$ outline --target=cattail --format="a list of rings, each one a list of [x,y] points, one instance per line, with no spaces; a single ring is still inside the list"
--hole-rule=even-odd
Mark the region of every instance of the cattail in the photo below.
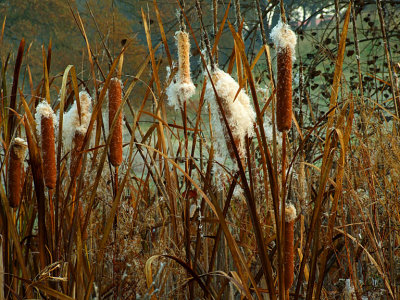
[[[80,155],[80,151],[84,150],[82,148],[84,140],[85,134],[77,130],[76,132],[75,130],[75,134],[72,141],[73,147],[71,151],[71,155],[70,172],[71,176],[75,171],[76,173],[76,178],[80,175],[82,167],[82,156]]]
[[[8,171],[8,193],[9,205],[14,208],[19,206],[22,194],[23,180],[23,173],[25,152],[27,147],[26,143],[23,139],[19,138],[15,138],[12,144],[10,149]]]
[[[276,47],[277,53],[277,82],[276,93],[277,97],[276,112],[276,122],[278,130],[282,132],[290,129],[292,121],[292,63],[295,59],[294,54],[295,53],[296,37],[295,33],[291,30],[289,26],[279,21],[279,23],[275,26],[271,32],[271,37]]]
[[[189,58],[190,48],[189,36],[187,32],[181,31],[177,31],[176,34],[178,52],[179,66],[179,78],[181,83],[184,83],[189,84],[192,82],[190,74],[190,62]]]
[[[50,189],[54,189],[56,184],[56,170],[55,147],[54,124],[56,120],[56,117],[52,109],[49,104],[45,100],[37,106],[36,111],[36,122],[39,126],[38,127],[38,134],[41,138],[41,145],[43,164],[45,182],[46,186]]]
[[[285,207],[285,232],[284,245],[285,249],[284,266],[285,273],[284,274],[285,286],[286,290],[289,290],[293,283],[294,277],[294,224],[296,217],[296,208],[291,204]]]
[[[223,107],[224,111],[226,117],[234,139],[235,144],[243,161],[245,154],[245,137],[248,136],[250,137],[254,135],[253,125],[255,121],[255,113],[250,104],[249,96],[241,89],[235,100],[235,97],[239,89],[239,85],[230,75],[219,69],[217,69],[210,75],[215,87],[215,88]],[[207,84],[205,97],[212,107],[212,121],[216,134],[217,142],[223,143],[225,142],[220,141],[225,139],[229,154],[233,160],[235,157],[231,141],[227,132],[225,124],[219,108],[217,104],[214,91],[210,82]],[[224,147],[220,143],[220,148]]]
[[[117,119],[112,135],[110,145],[110,161],[114,167],[121,165],[123,159],[122,150],[122,109],[117,118]],[[122,90],[121,83],[118,78],[113,78],[110,83],[109,90],[109,126],[110,130],[113,121],[122,102]]]
[[[178,31],[174,34],[177,41],[178,57],[179,64],[178,65],[178,72],[176,76],[172,82],[171,82],[166,91],[168,98],[169,105],[173,106],[177,110],[182,106],[182,102],[186,101],[194,95],[195,91],[195,87],[193,83],[191,78],[190,67],[190,42],[188,33],[184,31]]]
[[[90,122],[91,116],[91,112],[92,100],[89,94],[83,90],[79,94],[80,103],[81,111],[81,115],[79,119],[77,105],[75,101],[72,106],[68,112],[64,113],[63,120],[63,144],[66,151],[72,149],[74,145],[73,140],[75,137],[77,130],[81,135],[85,136]]]

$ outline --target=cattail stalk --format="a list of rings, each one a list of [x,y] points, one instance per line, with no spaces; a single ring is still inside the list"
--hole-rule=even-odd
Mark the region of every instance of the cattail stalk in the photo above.
[[[288,292],[293,283],[294,277],[294,225],[296,217],[296,208],[291,204],[285,207],[285,224],[284,247],[285,251],[284,260],[284,276],[285,288]]]
[[[110,145],[110,161],[114,167],[118,167],[122,162],[123,158],[122,153],[122,110],[117,117],[114,129],[112,135]],[[121,83],[118,78],[114,78],[110,81],[109,92],[109,126],[111,131],[111,126],[113,121],[122,102],[122,90]]]
[[[22,194],[23,182],[23,173],[25,152],[27,147],[27,145],[23,139],[19,138],[15,138],[11,146],[9,157],[8,174],[8,193],[9,205],[14,208],[19,206]]]

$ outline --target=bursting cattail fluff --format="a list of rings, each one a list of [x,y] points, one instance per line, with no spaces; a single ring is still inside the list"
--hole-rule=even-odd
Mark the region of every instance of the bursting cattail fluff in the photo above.
[[[166,91],[168,97],[169,105],[173,106],[177,110],[181,105],[180,103],[189,99],[194,95],[195,91],[195,87],[192,81],[190,71],[190,42],[188,33],[183,31],[176,31],[175,37],[177,41],[178,57],[179,64],[178,65],[178,72],[173,81],[171,82]]]
[[[9,155],[8,176],[8,193],[9,205],[14,208],[18,206],[20,202],[22,194],[23,182],[23,173],[25,152],[27,147],[26,143],[23,139],[19,138],[15,138],[13,144],[12,142]]]
[[[74,138],[76,130],[78,131],[83,135],[85,135],[87,131],[90,122],[91,116],[92,100],[89,94],[82,90],[79,94],[80,103],[81,111],[81,122],[80,122],[78,113],[77,104],[75,101],[72,106],[68,112],[64,113],[63,120],[63,145],[66,150],[70,150],[73,145],[72,142]]]
[[[45,101],[42,101],[37,107],[35,117],[36,119],[38,136],[40,137],[43,163],[44,174],[45,182],[46,186],[50,189],[54,189],[56,184],[56,179],[57,175],[56,170],[55,147],[54,125],[57,123],[57,118],[49,104]]]
[[[76,101],[73,105],[69,111],[64,114],[63,137],[65,147],[71,149],[70,175],[76,170],[74,169],[78,169],[77,175],[81,174],[80,173],[82,162],[79,158],[79,153],[82,149],[84,138],[86,134],[90,121],[91,117],[91,112],[92,100],[88,93],[82,90],[79,95],[81,110],[81,122],[79,119],[78,111]]]
[[[285,274],[284,272],[285,288],[286,290],[290,289],[293,283],[294,277],[294,224],[296,217],[296,211],[295,207],[291,204],[290,204],[285,207],[285,232],[284,245],[285,249],[284,266]]]
[[[243,158],[245,154],[245,136],[253,137],[254,133],[253,125],[255,121],[255,113],[250,103],[249,96],[241,89],[235,100],[235,97],[240,85],[227,73],[217,68],[211,75],[216,91],[222,103],[223,108],[237,148],[241,157]],[[234,159],[234,153],[223,119],[216,101],[215,94],[210,81],[207,84],[205,98],[211,105],[212,117],[212,123],[215,130],[215,137],[218,143],[220,149],[225,149],[223,140],[225,139],[229,154]]]
[[[110,161],[114,167],[121,165],[123,159],[122,150],[122,139],[123,135],[122,130],[122,109],[117,118],[117,120],[114,129],[112,133],[110,145]],[[113,78],[110,82],[109,91],[108,89],[109,99],[109,126],[110,130],[113,121],[122,102],[122,84],[118,78]]]
[[[281,21],[271,30],[271,37],[276,47],[277,55],[277,82],[276,93],[277,97],[276,112],[276,122],[278,130],[282,132],[290,129],[292,120],[292,63],[295,59],[296,34],[288,27],[290,26]]]

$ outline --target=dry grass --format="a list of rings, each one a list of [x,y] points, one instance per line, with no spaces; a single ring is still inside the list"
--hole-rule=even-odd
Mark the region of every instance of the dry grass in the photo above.
[[[85,43],[91,78],[83,80],[71,64],[59,75],[50,69],[51,47],[43,53],[43,78],[31,78],[29,94],[19,76],[30,70],[26,62],[25,41],[21,42],[14,62],[1,61],[3,69],[0,118],[0,199],[0,259],[0,287],[6,299],[36,298],[42,299],[326,299],[399,298],[399,281],[400,157],[397,70],[390,51],[385,29],[394,25],[381,17],[380,1],[375,25],[385,43],[381,53],[386,63],[385,72],[370,74],[359,56],[348,63],[348,51],[361,52],[356,35],[363,33],[362,13],[354,20],[352,5],[336,6],[338,23],[324,25],[336,39],[336,44],[313,55],[313,63],[307,64],[304,40],[314,35],[300,32],[297,62],[293,66],[293,78],[278,86],[274,83],[276,51],[266,44],[266,32],[261,28],[264,44],[251,55],[242,24],[234,28],[228,20],[230,6],[217,8],[224,18],[213,17],[213,46],[201,19],[201,36],[194,32],[195,17],[185,8],[180,17],[188,34],[178,36],[182,45],[178,69],[173,61],[178,55],[171,52],[160,11],[153,1],[161,42],[156,45],[146,12],[141,11],[148,52],[134,75],[122,70],[124,53],[131,45],[129,40],[117,54],[109,57],[107,70],[97,63],[96,51],[112,52],[102,40],[100,49],[89,41],[78,12],[72,11]],[[192,85],[187,37],[200,57],[204,72],[194,81],[197,87],[192,98],[178,89],[180,115],[168,106],[167,89],[176,79]],[[236,68],[234,91],[221,84],[216,74],[223,68],[221,51],[217,59],[218,44],[225,29],[232,42],[226,76]],[[47,101],[59,119],[53,130],[42,117],[39,131],[34,116],[41,100]],[[293,109],[282,128],[276,128],[275,109],[280,109],[279,98],[287,102],[293,88]],[[15,165],[15,139],[18,135],[26,139],[29,151],[19,165]],[[251,108],[254,126],[239,128],[238,107]],[[321,75],[328,81],[317,81],[320,66],[316,62],[321,52],[333,67]],[[291,50],[281,66],[285,79],[291,77]],[[236,0],[236,18],[247,20],[245,11]],[[327,101],[316,104],[320,96],[312,91],[314,84]],[[16,193],[10,181],[20,185],[21,197]],[[292,203],[297,213],[287,218]],[[167,66],[171,71],[165,81],[162,77]],[[115,73],[122,79],[123,90],[115,78]],[[55,156],[55,161],[49,164],[48,152]],[[200,52],[200,38],[207,49]],[[208,15],[198,9],[200,19]],[[176,7],[186,7],[182,1]],[[387,99],[381,97],[389,91]]]

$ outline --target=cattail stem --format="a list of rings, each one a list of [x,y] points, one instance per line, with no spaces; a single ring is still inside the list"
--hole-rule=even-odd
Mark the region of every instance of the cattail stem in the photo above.
[[[294,225],[296,217],[296,208],[291,204],[286,206],[285,211],[285,227],[284,232],[285,230],[284,243],[285,250],[284,263],[284,276],[285,288],[288,292],[293,283],[294,277]]]
[[[122,110],[117,117],[117,120],[115,124],[114,129],[111,128],[113,121],[122,102],[122,91],[121,82],[117,78],[113,78],[110,82],[109,91],[109,121],[110,133],[113,129],[110,145],[110,161],[114,167],[121,165],[123,159],[122,152]]]
[[[201,7],[199,0],[196,0],[195,2],[195,6],[197,11],[200,22],[202,32],[204,41],[209,58],[211,67],[211,70],[214,71],[216,67],[212,54],[209,37],[208,36],[206,29],[204,25],[203,19],[203,15]]]
[[[22,194],[23,182],[23,173],[25,152],[27,146],[24,140],[20,138],[16,138],[12,144],[10,149],[8,171],[8,193],[9,205],[14,208],[19,206]]]
[[[281,132],[291,129],[292,117],[292,55],[290,47],[286,47],[278,50],[277,57],[277,104],[276,115],[277,129]]]

